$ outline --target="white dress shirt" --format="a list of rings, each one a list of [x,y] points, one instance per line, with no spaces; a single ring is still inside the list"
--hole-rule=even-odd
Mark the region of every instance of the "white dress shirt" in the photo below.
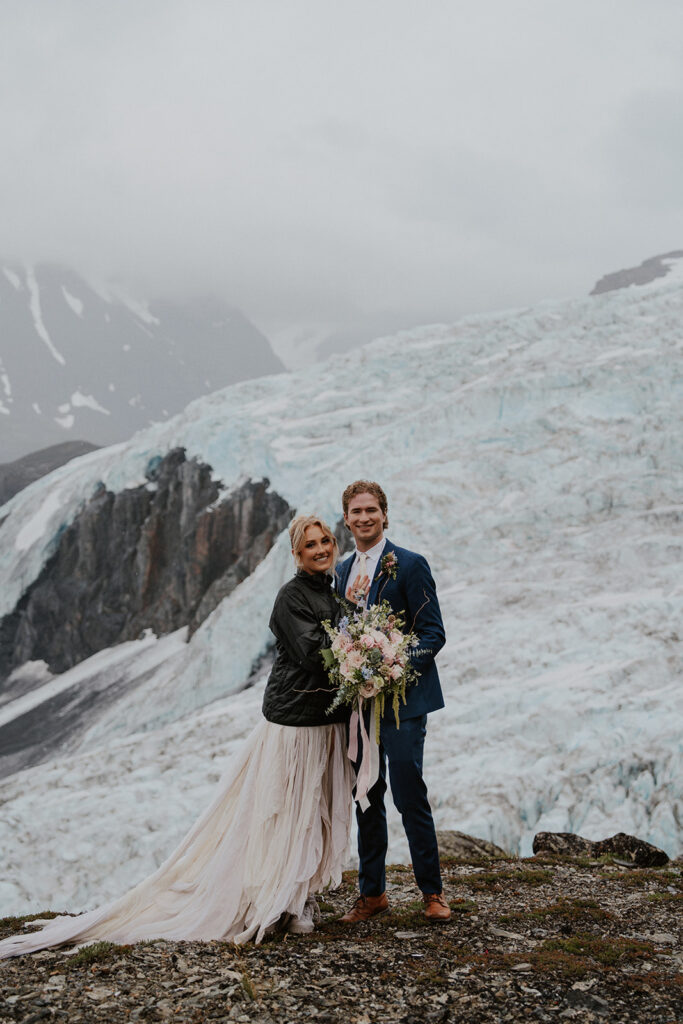
[[[386,542],[386,538],[382,536],[382,539],[368,551],[364,552],[366,560],[366,575],[369,577],[371,586],[379,560],[380,561]],[[348,578],[347,589],[359,575],[361,575],[360,569],[361,565],[360,553],[356,547],[355,556]],[[365,599],[362,603],[364,607],[367,600],[367,594]]]

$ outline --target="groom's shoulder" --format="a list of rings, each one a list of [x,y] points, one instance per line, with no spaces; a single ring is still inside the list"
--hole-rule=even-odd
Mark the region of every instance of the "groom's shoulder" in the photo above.
[[[402,561],[405,566],[413,566],[417,564],[427,564],[425,557],[421,554],[412,550],[400,546],[388,540],[389,549],[395,553],[399,566]],[[387,549],[385,547],[385,554]]]

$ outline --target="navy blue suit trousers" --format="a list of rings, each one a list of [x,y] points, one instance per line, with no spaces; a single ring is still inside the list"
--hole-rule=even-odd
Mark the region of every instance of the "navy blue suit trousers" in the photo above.
[[[362,895],[379,896],[386,888],[385,864],[388,842],[387,824],[384,797],[387,787],[387,759],[389,779],[394,804],[401,815],[409,846],[416,881],[423,894],[440,893],[442,889],[438,849],[432,814],[422,771],[427,715],[402,720],[398,730],[392,715],[382,719],[380,738],[380,777],[368,794],[370,805],[364,813],[356,804],[358,832],[359,872],[359,887]],[[358,771],[359,762],[353,766]]]

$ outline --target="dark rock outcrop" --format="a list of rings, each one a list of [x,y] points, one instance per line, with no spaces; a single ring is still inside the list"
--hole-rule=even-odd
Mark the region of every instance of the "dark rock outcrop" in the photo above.
[[[186,458],[184,450],[177,449],[151,463],[146,484],[114,494],[102,487],[60,538],[56,552],[10,614],[0,621],[0,679],[27,661],[43,660],[52,672],[62,672],[97,652],[121,641],[135,639],[147,628],[162,636],[189,623],[191,631],[258,565],[293,515],[283,498],[268,489],[268,481],[248,481],[221,500],[219,484],[212,480],[210,466]]]
[[[576,858],[588,857],[594,859],[607,855],[611,855],[618,860],[637,867],[660,867],[668,864],[669,858],[664,851],[636,837],[623,833],[619,833],[603,840],[594,842],[571,833],[558,833],[540,832],[533,838],[533,854],[546,853]]]
[[[625,269],[605,275],[596,284],[590,294],[595,295],[628,287],[632,285],[644,285],[667,275],[670,269],[664,261],[667,260],[683,258],[683,250],[676,250],[671,252],[646,259],[637,267]]]
[[[25,487],[76,457],[96,450],[97,446],[85,441],[76,440],[50,446],[8,463],[0,464],[0,506]]]
[[[440,857],[444,858],[448,857],[468,861],[473,858],[509,857],[508,853],[500,847],[489,841],[471,836],[456,830],[441,830],[436,833]]]
[[[339,555],[343,557],[353,550],[355,546],[352,534],[346,526],[342,517],[336,523],[333,531],[338,543]]]

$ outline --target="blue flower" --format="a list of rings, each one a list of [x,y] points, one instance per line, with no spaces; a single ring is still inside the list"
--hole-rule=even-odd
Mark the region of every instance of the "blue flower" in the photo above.
[[[361,671],[362,675],[365,680],[372,678],[373,674],[372,670],[366,666],[362,666]]]

